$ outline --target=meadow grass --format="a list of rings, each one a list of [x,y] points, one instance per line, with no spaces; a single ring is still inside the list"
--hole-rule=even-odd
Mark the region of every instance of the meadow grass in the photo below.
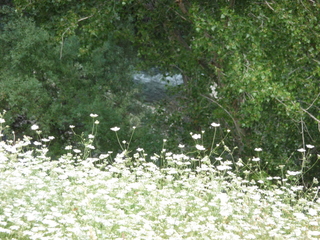
[[[142,149],[130,153],[122,146],[122,152],[112,157],[111,152],[92,157],[87,149],[92,149],[94,136],[90,135],[84,143],[85,148],[80,150],[68,145],[66,154],[57,159],[48,159],[47,154],[48,150],[46,145],[52,138],[46,138],[35,141],[27,137],[18,141],[0,142],[0,239],[16,240],[37,239],[41,240],[58,239],[147,239],[313,239],[320,239],[320,201],[317,197],[319,187],[315,186],[305,193],[302,186],[289,183],[288,178],[297,176],[299,172],[285,172],[282,177],[275,176],[262,179],[251,180],[238,174],[238,167],[243,165],[242,161],[234,162],[226,160],[222,157],[216,157],[216,163],[212,164],[211,156],[201,154],[203,147],[198,141],[195,148],[198,157],[192,157],[187,154],[167,152],[164,147],[159,155],[147,156]],[[202,135],[191,134],[197,142]],[[253,158],[253,163],[258,162],[258,158]],[[33,126],[34,131],[38,131],[37,126]],[[112,131],[120,130],[115,127]],[[220,126],[211,125],[215,128]]]

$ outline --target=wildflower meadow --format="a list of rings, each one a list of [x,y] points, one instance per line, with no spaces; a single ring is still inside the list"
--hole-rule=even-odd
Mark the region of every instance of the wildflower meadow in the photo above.
[[[260,152],[264,150],[256,146],[255,150],[257,156],[245,161],[241,159],[226,159],[226,152],[232,155],[232,151],[221,141],[216,143],[215,132],[220,125],[213,122],[206,133],[193,133],[189,136],[194,140],[193,151],[185,151],[185,146],[180,144],[175,152],[166,151],[166,141],[163,142],[163,148],[153,155],[147,155],[142,148],[130,149],[131,134],[126,140],[119,139],[117,133],[122,130],[118,127],[112,128],[119,143],[119,153],[106,152],[93,155],[95,132],[99,122],[97,115],[92,114],[93,126],[92,134],[84,137],[81,145],[66,147],[64,154],[56,159],[48,158],[48,147],[55,137],[41,137],[41,128],[35,124],[31,128],[38,133],[39,139],[32,139],[26,135],[23,139],[6,140],[0,142],[0,239],[9,240],[26,240],[77,239],[82,240],[113,239],[175,239],[308,239],[320,239],[320,206],[318,180],[314,178],[313,185],[306,188],[301,183],[304,171],[289,170],[282,166],[282,176],[267,176],[259,174]],[[211,134],[213,138],[211,150],[202,145],[201,140],[203,134]],[[5,128],[5,119],[0,117],[1,130]]]

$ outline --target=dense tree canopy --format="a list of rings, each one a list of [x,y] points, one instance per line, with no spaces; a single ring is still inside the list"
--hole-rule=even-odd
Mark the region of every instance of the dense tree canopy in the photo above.
[[[3,20],[4,25],[0,34],[1,53],[0,94],[0,107],[7,110],[7,121],[16,133],[16,138],[21,138],[23,134],[33,135],[29,127],[33,124],[39,124],[44,135],[54,135],[56,139],[53,144],[54,152],[58,153],[62,150],[62,146],[82,139],[75,139],[69,126],[75,125],[74,131],[79,134],[82,132],[91,133],[92,121],[89,116],[92,113],[98,114],[100,119],[99,130],[96,143],[103,152],[112,150],[116,151],[119,147],[113,132],[109,132],[111,127],[118,126],[130,132],[134,125],[140,125],[144,115],[141,104],[134,97],[138,86],[132,86],[130,75],[134,60],[127,55],[131,50],[130,46],[126,47],[117,46],[113,37],[109,36],[105,38],[103,43],[93,49],[89,53],[81,54],[81,45],[80,38],[75,35],[70,36],[63,41],[63,46],[53,41],[54,35],[49,31],[37,25],[32,19],[24,17],[17,18],[16,14],[6,8]],[[137,131],[137,145],[139,136],[144,136],[151,131],[146,130]],[[124,140],[128,137],[124,133],[119,136]],[[155,144],[153,140],[149,138],[149,145]]]
[[[33,40],[26,38],[15,42],[12,38],[21,39],[21,36],[10,35],[8,31],[1,36],[1,41],[8,44],[2,50],[8,52],[13,43],[22,48],[19,54],[29,48],[33,55],[27,56],[11,53],[10,60],[13,64],[7,67],[3,61],[1,67],[18,68],[19,77],[8,72],[2,78],[28,82],[28,87],[34,89],[41,79],[45,79],[47,91],[43,96],[35,90],[31,91],[36,101],[32,106],[16,98],[22,94],[9,94],[9,90],[1,93],[1,99],[9,104],[24,105],[25,111],[40,114],[43,103],[56,97],[57,89],[66,89],[58,92],[69,98],[71,89],[82,86],[81,96],[88,96],[86,84],[97,83],[95,87],[112,86],[120,91],[123,86],[119,77],[123,62],[112,58],[121,52],[121,59],[127,59],[131,64],[135,55],[139,60],[140,67],[145,69],[156,66],[169,73],[179,73],[183,75],[184,85],[172,89],[174,97],[159,110],[156,118],[161,129],[166,129],[166,133],[174,146],[181,142],[188,143],[191,132],[201,131],[213,121],[219,121],[226,129],[231,128],[232,136],[228,141],[238,147],[236,154],[239,157],[252,156],[254,147],[262,147],[264,151],[261,156],[264,165],[270,170],[275,170],[279,163],[297,167],[300,163],[301,154],[295,152],[299,148],[306,148],[306,144],[319,145],[320,69],[319,41],[320,29],[319,21],[320,5],[317,1],[304,0],[254,1],[220,0],[211,1],[187,0],[129,0],[117,1],[83,0],[79,1],[41,0],[15,0],[14,6],[18,15],[33,20],[35,25],[30,24],[30,31],[38,31],[30,36],[36,36]],[[87,65],[94,64],[95,54],[103,49],[108,59],[91,68]],[[67,71],[81,66],[86,70]],[[116,75],[112,75],[113,68],[120,69]],[[65,110],[65,114],[73,109],[71,104]],[[78,76],[74,74],[86,75],[85,81]],[[96,99],[99,104],[106,99]],[[109,79],[108,83],[104,82],[105,76]],[[218,94],[212,94],[212,87]],[[90,111],[95,106],[89,104]],[[44,64],[38,59],[45,59]],[[11,89],[9,85],[4,89]]]

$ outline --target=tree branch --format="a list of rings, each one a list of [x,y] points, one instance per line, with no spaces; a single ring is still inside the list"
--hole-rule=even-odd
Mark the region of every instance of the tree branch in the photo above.
[[[61,41],[60,56],[60,60],[62,59],[62,55],[64,43],[64,36],[69,29],[70,31],[70,27],[68,27],[63,33],[61,37]],[[91,15],[86,17],[81,18],[78,20],[76,21],[79,22],[80,22],[84,20],[88,19],[94,16],[94,14]]]
[[[265,1],[266,5],[272,10],[275,11],[270,5],[267,1]]]
[[[78,22],[88,19],[94,16],[94,14],[91,15],[86,17],[84,17],[82,18],[77,21]]]

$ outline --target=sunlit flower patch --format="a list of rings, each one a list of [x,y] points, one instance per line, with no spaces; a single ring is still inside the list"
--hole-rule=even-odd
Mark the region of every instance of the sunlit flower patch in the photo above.
[[[234,172],[235,167],[243,167],[245,163],[240,158],[236,163],[221,156],[202,156],[197,158],[181,153],[181,145],[178,153],[173,153],[163,150],[160,155],[155,154],[147,158],[142,147],[131,153],[125,150],[115,155],[111,152],[101,154],[96,157],[89,156],[85,158],[83,150],[70,146],[66,146],[67,153],[58,159],[49,159],[46,155],[48,151],[45,146],[46,140],[41,144],[35,144],[26,137],[24,141],[17,142],[16,145],[9,145],[4,142],[0,142],[0,239],[137,239],[277,239],[320,239],[320,201],[317,195],[319,191],[316,187],[307,193],[303,193],[303,187],[298,185],[290,185],[287,180],[280,177],[266,177],[262,179],[245,179],[250,174],[249,170],[244,171],[244,179]],[[287,171],[288,178],[301,176],[301,171]],[[199,144],[195,148],[202,153],[205,148]],[[260,164],[259,158],[252,158],[253,164]],[[88,135],[88,141],[94,139],[94,135]],[[162,167],[157,164],[160,160],[165,163]],[[191,135],[195,139],[199,139],[199,135]],[[116,127],[110,131],[119,131],[120,129]],[[91,145],[85,145],[91,150]],[[212,127],[220,127],[216,124]]]

